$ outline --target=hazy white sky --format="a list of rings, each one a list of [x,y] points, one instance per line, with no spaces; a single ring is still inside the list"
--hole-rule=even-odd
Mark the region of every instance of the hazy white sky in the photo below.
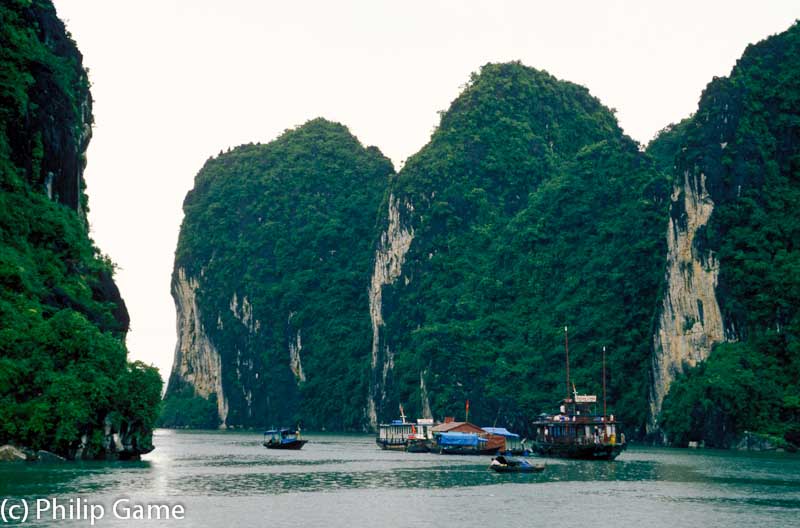
[[[80,47],[90,72],[96,122],[86,170],[93,238],[118,265],[117,281],[132,317],[128,344],[132,358],[155,364],[167,379],[175,346],[175,310],[170,294],[170,280],[184,197],[205,160],[223,149],[249,142],[269,142],[284,130],[318,116],[342,122],[365,144],[377,146],[398,165],[425,144],[438,120],[437,111],[446,109],[473,71],[488,62],[518,60],[589,88],[605,105],[616,109],[622,128],[637,141],[647,142],[659,129],[694,112],[701,89],[715,76],[727,75],[746,45],[788,28],[800,15],[798,0],[746,2],[716,1],[518,1],[364,0],[360,1],[176,0],[54,0],[57,10]]]

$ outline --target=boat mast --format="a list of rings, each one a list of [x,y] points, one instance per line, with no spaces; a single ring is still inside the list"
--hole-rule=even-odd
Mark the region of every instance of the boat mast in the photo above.
[[[606,348],[607,347],[603,346],[603,361],[602,365],[603,365],[602,369],[603,385],[603,422],[605,423],[607,420],[606,415],[607,417],[606,400]]]
[[[568,401],[570,398],[570,383],[569,360],[568,337],[568,327],[566,326],[564,327],[565,335],[565,344],[566,366],[566,397]]]

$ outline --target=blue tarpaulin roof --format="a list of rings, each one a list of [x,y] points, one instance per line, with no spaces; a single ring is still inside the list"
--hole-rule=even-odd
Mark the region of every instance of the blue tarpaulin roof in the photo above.
[[[487,432],[492,434],[509,438],[519,438],[519,435],[515,433],[509,432],[507,429],[498,427],[483,427],[482,429]]]
[[[485,442],[488,440],[481,438],[475,433],[462,433],[456,432],[454,433],[437,433],[437,443],[442,446],[477,446],[479,442]]]

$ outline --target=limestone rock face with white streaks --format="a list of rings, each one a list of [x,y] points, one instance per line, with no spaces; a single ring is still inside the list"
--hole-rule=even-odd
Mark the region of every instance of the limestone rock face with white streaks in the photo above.
[[[701,173],[691,175],[686,171],[681,182],[675,186],[672,197],[672,209],[674,214],[669,218],[667,231],[666,288],[661,305],[657,328],[653,340],[653,379],[650,403],[651,430],[655,430],[655,420],[661,409],[661,405],[671,383],[678,374],[706,359],[715,344],[727,339],[716,292],[719,269],[719,264],[712,251],[698,249],[694,242],[698,229],[706,225],[713,211],[714,203],[706,188],[705,174]]]
[[[372,327],[371,368],[370,384],[366,412],[370,427],[374,429],[378,424],[377,409],[386,397],[385,387],[388,376],[394,365],[392,352],[386,343],[382,341],[382,328],[384,324],[382,312],[382,295],[383,287],[391,284],[400,277],[404,260],[413,240],[413,229],[407,229],[402,225],[400,205],[394,195],[389,195],[388,228],[380,236],[379,246],[375,253],[374,269],[369,288],[369,308]],[[402,207],[406,216],[413,211],[413,206],[406,202]]]
[[[393,172],[392,164],[374,147],[364,147],[344,126],[318,118],[287,132],[267,145],[244,145],[206,161],[185,201],[185,214],[176,255],[172,292],[177,312],[177,341],[174,366],[166,396],[164,415],[180,426],[208,423],[207,410],[213,404],[220,427],[301,426],[306,429],[361,430],[369,426],[364,412],[370,356],[369,280],[373,267],[377,215]],[[361,392],[357,407],[351,393]],[[402,262],[386,263],[392,269]]]

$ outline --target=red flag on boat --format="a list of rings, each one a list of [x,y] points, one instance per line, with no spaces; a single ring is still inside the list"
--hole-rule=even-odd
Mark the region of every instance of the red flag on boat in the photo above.
[[[466,400],[466,421],[468,421],[469,411],[469,400]]]

